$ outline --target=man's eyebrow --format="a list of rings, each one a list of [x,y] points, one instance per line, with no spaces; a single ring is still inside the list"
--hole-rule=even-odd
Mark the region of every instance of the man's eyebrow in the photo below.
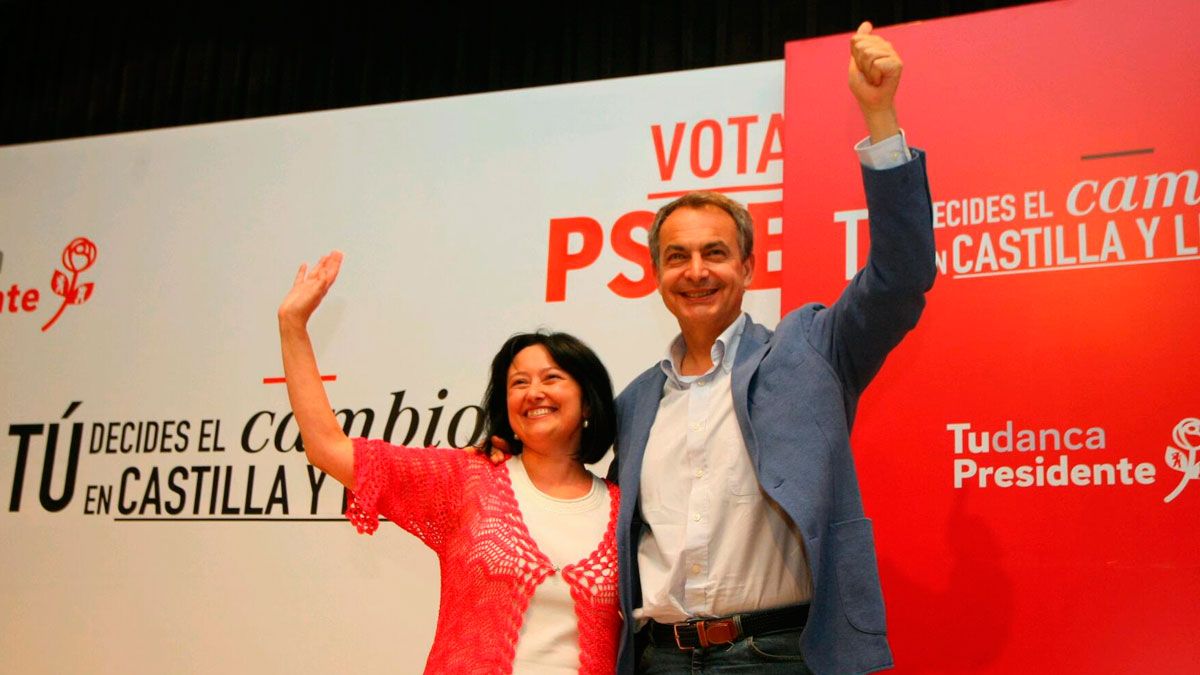
[[[724,240],[715,240],[701,244],[699,248],[702,250],[709,250],[715,248],[729,248],[729,246]],[[671,243],[664,246],[664,250],[688,250],[689,247],[675,243]]]

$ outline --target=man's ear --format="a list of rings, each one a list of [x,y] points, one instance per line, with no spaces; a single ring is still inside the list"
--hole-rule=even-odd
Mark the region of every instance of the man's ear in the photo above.
[[[755,264],[755,258],[752,252],[751,254],[747,255],[742,264],[745,269],[745,286],[748,288],[752,281]]]

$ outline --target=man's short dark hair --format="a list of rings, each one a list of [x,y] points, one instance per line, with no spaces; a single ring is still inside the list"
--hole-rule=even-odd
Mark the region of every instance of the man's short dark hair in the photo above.
[[[742,261],[746,259],[753,251],[754,230],[753,221],[747,209],[740,203],[720,193],[707,191],[692,191],[661,207],[656,214],[649,232],[648,244],[654,269],[658,271],[660,264],[659,237],[662,224],[672,212],[681,207],[692,208],[716,207],[728,213],[734,221],[737,228],[738,242]]]
[[[507,403],[507,387],[508,371],[516,355],[527,347],[541,345],[546,348],[554,362],[574,379],[581,389],[582,409],[588,423],[582,430],[580,445],[576,458],[585,464],[592,464],[603,458],[615,438],[616,419],[611,380],[606,369],[596,354],[582,341],[570,334],[554,332],[518,333],[507,340],[495,356],[491,365],[489,382],[483,398],[482,407],[484,411],[486,435],[483,444],[485,452],[491,452],[493,435],[502,439],[509,445],[510,454],[522,453],[523,444],[515,435],[509,421]]]

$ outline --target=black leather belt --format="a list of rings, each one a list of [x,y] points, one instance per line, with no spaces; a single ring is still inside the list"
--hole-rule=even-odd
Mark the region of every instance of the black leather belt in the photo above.
[[[673,644],[684,650],[709,647],[713,645],[733,643],[746,637],[783,630],[802,629],[806,622],[810,605],[805,604],[751,613],[746,613],[720,618],[695,620],[676,624],[662,624],[651,620],[648,624],[651,640],[656,644]]]

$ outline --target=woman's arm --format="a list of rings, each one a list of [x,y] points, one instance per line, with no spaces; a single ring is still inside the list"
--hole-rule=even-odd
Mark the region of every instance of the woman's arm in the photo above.
[[[307,322],[336,278],[343,258],[342,253],[336,250],[325,256],[310,270],[301,264],[292,288],[282,302],[278,311],[282,357],[288,395],[309,462],[350,489],[354,489],[354,453],[352,443],[337,423],[322,383],[307,328]]]

